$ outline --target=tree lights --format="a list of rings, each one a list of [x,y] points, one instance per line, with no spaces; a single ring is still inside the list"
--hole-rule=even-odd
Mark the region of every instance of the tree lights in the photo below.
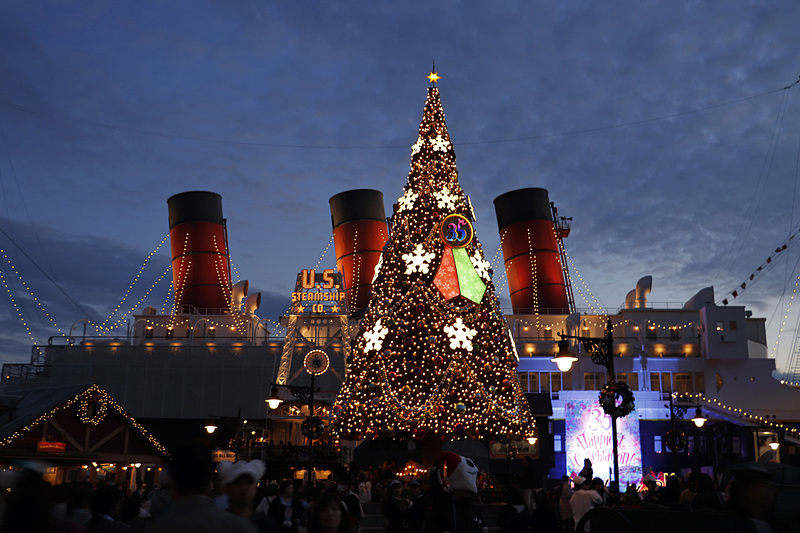
[[[430,86],[417,142],[412,146],[411,167],[403,196],[398,200],[391,218],[391,233],[376,270],[368,312],[362,321],[348,361],[344,383],[333,408],[332,430],[341,438],[354,439],[381,437],[418,438],[435,435],[446,438],[534,438],[534,424],[516,374],[518,358],[491,280],[491,269],[469,222],[475,218],[463,190],[459,187],[453,147],[448,134],[438,88]]]

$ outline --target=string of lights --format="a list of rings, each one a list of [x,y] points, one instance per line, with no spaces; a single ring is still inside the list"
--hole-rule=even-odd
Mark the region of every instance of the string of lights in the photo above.
[[[94,325],[95,329],[101,331],[106,331],[114,328],[106,328],[106,325],[125,303],[130,295],[134,287],[137,283],[152,257],[158,252],[161,247],[169,238],[169,234],[167,234],[156,247],[153,251],[151,251],[145,259],[131,282],[127,288],[121,300],[114,309],[100,325]]]
[[[25,289],[35,304],[42,312],[52,325],[63,335],[63,333],[58,325],[53,319],[30,288],[12,263],[10,258],[1,247],[0,252],[3,256],[12,271],[15,275],[17,279]],[[3,283],[16,311],[32,341],[35,341],[32,333],[15,299],[4,276]],[[2,276],[2,270],[0,270],[0,276]]]
[[[763,416],[751,413],[743,409],[726,404],[714,398],[707,397],[702,393],[673,393],[673,398],[682,400],[688,403],[696,403],[705,402],[710,405],[714,405],[716,409],[721,409],[731,414],[758,424],[764,427],[769,427],[778,429],[795,437],[800,437],[800,431],[796,428],[769,419]]]

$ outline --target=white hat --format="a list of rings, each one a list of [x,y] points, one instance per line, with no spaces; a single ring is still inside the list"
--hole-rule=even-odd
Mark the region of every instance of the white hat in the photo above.
[[[455,490],[465,490],[473,493],[477,493],[476,479],[478,473],[478,469],[474,462],[470,459],[451,452],[443,452],[440,457],[440,476],[445,492],[451,492]]]
[[[574,485],[575,487],[579,487],[583,485],[586,481],[586,479],[581,476],[577,476],[573,479]]]
[[[239,461],[235,463],[228,461],[223,461],[219,463],[217,470],[221,478],[223,487],[232,483],[242,476],[248,476],[252,478],[254,482],[258,482],[264,473],[265,467],[262,461],[257,460],[251,461]]]

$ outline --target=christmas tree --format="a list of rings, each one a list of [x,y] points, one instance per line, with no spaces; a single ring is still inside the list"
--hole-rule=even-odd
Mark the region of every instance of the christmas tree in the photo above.
[[[518,357],[491,280],[492,271],[473,232],[471,204],[458,183],[455,155],[448,133],[435,73],[431,73],[427,99],[416,143],[412,146],[411,167],[403,196],[399,198],[390,221],[391,232],[376,269],[370,302],[349,356],[345,379],[334,406],[332,425],[335,434],[345,439],[384,437],[421,439],[426,437],[515,439],[534,436],[534,425],[516,373]]]

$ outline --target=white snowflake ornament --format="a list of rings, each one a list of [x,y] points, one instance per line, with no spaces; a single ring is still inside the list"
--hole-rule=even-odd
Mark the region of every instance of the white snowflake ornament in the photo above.
[[[455,210],[457,203],[458,199],[457,195],[451,193],[447,188],[443,190],[434,192],[434,196],[437,201],[437,205],[439,209],[445,209],[451,211]]]
[[[415,272],[419,272],[425,274],[429,273],[430,263],[436,255],[432,252],[427,252],[422,244],[418,244],[413,252],[402,255],[403,260],[407,262],[406,274],[411,274]]]
[[[441,135],[437,135],[437,137],[432,140],[432,146],[434,151],[446,152],[449,148],[451,146],[450,142]]]
[[[455,322],[451,325],[447,325],[443,329],[448,335],[450,339],[450,348],[453,349],[463,348],[471,352],[473,347],[471,339],[474,337],[477,331],[466,326],[461,318],[457,318]]]
[[[388,332],[388,328],[381,325],[381,319],[378,319],[372,329],[364,333],[364,337],[367,342],[365,348],[365,352],[373,351],[380,351],[382,347],[382,342]]]
[[[472,263],[476,271],[481,278],[485,281],[491,281],[491,277],[490,272],[491,264],[483,258],[481,252],[476,249],[474,253],[469,256]]]
[[[398,199],[398,212],[401,211],[412,209],[419,195],[408,189],[403,196]]]
[[[421,149],[424,143],[424,141],[422,137],[418,137],[417,141],[416,142],[412,147],[412,155],[416,155]]]

